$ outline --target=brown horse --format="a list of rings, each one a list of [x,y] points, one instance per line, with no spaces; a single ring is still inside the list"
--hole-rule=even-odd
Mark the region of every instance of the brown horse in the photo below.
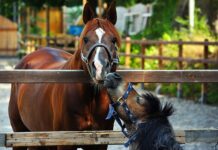
[[[116,22],[116,11],[114,2],[111,4],[107,11],[105,19],[94,18],[95,14],[88,3],[84,6],[83,19],[85,26],[80,38],[79,45],[79,49],[72,55],[64,51],[50,48],[42,48],[24,57],[16,67],[16,69],[66,69],[70,70],[75,69],[81,69],[88,73],[94,82],[85,84],[81,83],[51,84],[52,83],[37,84],[12,84],[11,94],[9,106],[9,114],[12,127],[15,132],[36,131],[85,130],[111,130],[113,127],[113,120],[105,120],[108,110],[109,100],[106,89],[101,86],[106,74],[116,70],[118,58],[117,57],[117,46],[120,47],[120,37],[114,26]],[[90,146],[79,146],[84,149],[95,150],[103,150],[107,149],[107,145],[97,146],[88,145]],[[49,147],[52,149],[64,150],[69,149],[77,149],[77,146],[59,146],[57,147]],[[29,148],[32,149],[49,149],[49,148],[42,147],[40,148]],[[16,148],[24,150],[25,148]]]
[[[132,84],[127,84],[123,82],[121,77],[116,73],[109,73],[106,77],[104,82],[104,86],[108,88],[108,92],[111,98],[113,107],[116,113],[113,112],[113,115],[119,123],[119,118],[116,117],[116,114],[117,113],[119,117],[123,120],[125,125],[128,132],[123,132],[129,139],[125,146],[130,146],[129,150],[182,150],[182,149],[175,139],[174,132],[169,121],[167,117],[171,115],[174,111],[173,107],[170,103],[166,103],[163,107],[160,102],[160,101],[156,96],[149,92],[140,89],[136,89]],[[123,127],[122,123],[121,125],[122,129]]]

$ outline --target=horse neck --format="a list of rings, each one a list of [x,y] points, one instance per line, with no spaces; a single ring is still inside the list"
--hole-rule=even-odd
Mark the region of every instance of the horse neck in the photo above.
[[[72,70],[74,69],[77,70],[83,69],[82,65],[82,61],[80,55],[80,50],[77,50],[69,60],[64,64],[63,69],[69,70],[67,69]]]

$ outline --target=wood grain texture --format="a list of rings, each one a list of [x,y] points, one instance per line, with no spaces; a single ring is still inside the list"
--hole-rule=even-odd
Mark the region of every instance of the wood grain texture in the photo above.
[[[0,134],[1,135],[5,135],[6,139],[5,146],[8,147],[31,146],[45,146],[66,145],[99,145],[104,144],[121,145],[127,141],[127,140],[122,133],[123,132],[117,131],[58,131],[56,132],[23,132]],[[197,130],[175,130],[175,132],[176,138],[179,143],[202,142],[207,143],[213,143],[218,141],[218,130],[216,129],[203,129],[199,130],[195,129]],[[0,138],[2,140],[4,140],[4,138]],[[4,143],[1,140],[0,143]]]
[[[218,70],[118,70],[117,72],[121,75],[126,82],[132,82],[153,83],[193,83],[214,82],[218,83]],[[81,82],[79,83],[84,83],[91,82],[91,80],[88,75],[83,72],[85,71],[79,70],[9,70],[11,71],[0,70],[0,83],[44,83],[42,82],[49,83],[70,83],[68,82],[76,83]]]

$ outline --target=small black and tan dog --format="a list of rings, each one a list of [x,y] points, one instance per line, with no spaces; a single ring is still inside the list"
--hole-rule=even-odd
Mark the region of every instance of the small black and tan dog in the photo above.
[[[107,89],[112,101],[115,110],[123,121],[127,129],[130,138],[133,134],[135,137],[130,145],[130,150],[182,150],[182,148],[175,139],[175,135],[171,125],[169,121],[168,122],[168,117],[172,115],[174,111],[173,106],[169,103],[165,103],[165,105],[161,104],[159,99],[156,96],[149,92],[137,89],[133,85],[129,85],[123,82],[119,74],[115,73],[109,73],[106,77],[104,81],[104,85]]]

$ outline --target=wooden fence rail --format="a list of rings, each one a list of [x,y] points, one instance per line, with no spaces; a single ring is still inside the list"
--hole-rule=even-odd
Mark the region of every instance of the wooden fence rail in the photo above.
[[[123,134],[119,131],[55,131],[51,132],[26,132],[4,133],[0,133],[0,147],[2,146],[9,147],[32,146],[47,146],[68,145],[97,145],[106,144],[117,145],[121,145],[127,141],[127,140]],[[218,130],[216,129],[202,129],[200,130],[175,130],[176,140],[180,143],[205,142],[203,143],[216,143],[218,140]]]
[[[126,82],[157,83],[195,83],[218,82],[218,70],[118,70],[117,72],[121,75]],[[4,70],[0,70],[0,83],[44,83],[48,82],[55,83],[78,82],[82,83],[86,82],[90,82],[90,78],[81,70],[10,70],[6,71]]]
[[[124,66],[129,69],[131,62],[131,58],[140,58],[141,60],[141,69],[145,69],[145,63],[148,59],[151,60],[158,60],[158,68],[160,69],[164,69],[164,61],[168,61],[175,62],[178,64],[177,70],[178,69],[182,70],[184,66],[184,63],[192,64],[196,64],[197,63],[202,64],[202,65],[204,69],[208,69],[208,66],[212,64],[214,65],[218,65],[218,61],[209,57],[209,46],[218,46],[218,42],[217,41],[213,42],[206,39],[203,41],[182,41],[182,39],[177,41],[164,41],[148,40],[144,39],[140,40],[133,40],[129,37],[122,39],[122,42],[125,46],[125,52],[120,52],[119,55],[125,57],[125,61]],[[49,45],[56,47],[58,46],[58,42],[56,41],[64,41],[61,47],[59,46],[59,48],[66,50],[70,52],[74,52],[78,47],[78,42],[79,38],[77,37],[70,36],[56,37],[45,37],[37,36],[27,35],[23,38],[32,41],[34,41],[31,47],[34,47],[32,48],[37,50],[38,46],[42,45],[42,39],[47,40],[47,43],[52,43]],[[186,45],[198,46],[202,46],[203,48],[202,54],[202,58],[185,58],[183,52],[184,54],[184,46],[188,46]],[[175,45],[178,47],[177,50],[178,55],[174,57],[164,56],[163,50],[165,45],[166,46],[168,45]],[[199,101],[203,103],[207,101],[207,96],[208,87],[206,83],[202,83],[201,88],[201,96],[199,100]],[[158,51],[158,55],[156,56],[150,56],[146,55],[146,51],[149,46],[156,46]],[[131,51],[131,45],[135,45],[134,44],[140,45],[140,50],[139,54],[132,54]],[[177,87],[177,97],[181,99],[183,94],[182,89],[182,84],[178,82]],[[69,42],[68,44],[67,41],[71,41],[71,45],[72,45],[72,41],[74,46],[69,46]]]
[[[29,146],[44,146],[67,145],[84,145],[117,144],[123,144],[127,140],[121,132],[115,131],[55,131],[53,132],[26,132],[4,133],[0,133],[0,146],[12,147]],[[218,82],[218,70],[154,70],[150,71],[140,70],[118,70],[117,72],[121,74],[125,81],[130,82],[176,82],[180,83],[187,82],[191,83],[210,82]],[[89,82],[90,80],[86,74],[81,70],[12,70],[10,71],[0,70],[0,83],[41,83],[50,82],[54,83],[75,82]],[[199,142],[212,143],[216,143],[218,140],[218,129],[203,129],[201,130],[176,130],[176,139],[181,143]]]

